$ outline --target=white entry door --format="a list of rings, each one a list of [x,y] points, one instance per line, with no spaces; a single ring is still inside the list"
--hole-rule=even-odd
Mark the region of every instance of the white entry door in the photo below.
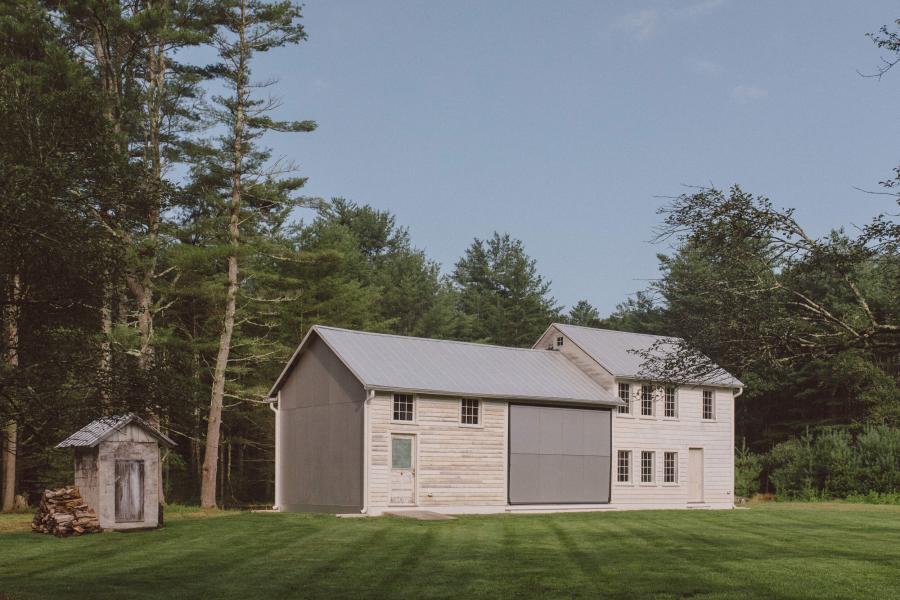
[[[391,439],[391,478],[390,505],[415,505],[415,435],[392,434]]]
[[[704,501],[704,460],[702,448],[689,448],[689,455],[688,484],[688,502],[700,503]]]

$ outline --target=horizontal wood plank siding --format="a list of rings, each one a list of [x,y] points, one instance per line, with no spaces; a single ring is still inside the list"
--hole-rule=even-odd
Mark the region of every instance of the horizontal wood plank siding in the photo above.
[[[714,390],[716,420],[708,421],[702,420],[702,387],[682,386],[678,389],[678,417],[674,419],[663,418],[663,399],[660,393],[655,396],[654,417],[640,417],[640,384],[632,381],[632,415],[613,413],[612,459],[613,465],[612,504],[634,505],[686,504],[688,499],[688,468],[689,448],[704,448],[704,504],[733,505],[733,396],[731,389],[719,388]],[[615,478],[617,450],[631,450],[631,480],[628,484],[618,483]],[[640,451],[655,451],[655,480],[652,484],[640,483]],[[678,483],[669,484],[663,482],[663,452],[678,452]]]
[[[415,423],[391,423],[393,396],[379,392],[372,400],[370,406],[370,437],[369,505],[373,507],[385,507],[389,505],[390,463],[390,434],[395,433],[416,434],[417,468],[416,474],[417,504],[421,506],[506,505],[506,401],[483,400],[481,404],[481,427],[460,426],[460,399],[452,397],[416,396]]]

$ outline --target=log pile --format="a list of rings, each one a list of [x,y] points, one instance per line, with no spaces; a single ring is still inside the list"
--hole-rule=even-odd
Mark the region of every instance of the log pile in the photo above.
[[[49,533],[59,537],[64,537],[89,533],[95,533],[101,531],[97,514],[84,501],[77,486],[69,486],[53,490],[44,490],[39,506],[32,522],[32,531],[39,533]]]

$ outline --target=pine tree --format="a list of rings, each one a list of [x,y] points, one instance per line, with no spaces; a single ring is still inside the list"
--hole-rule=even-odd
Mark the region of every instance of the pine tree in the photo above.
[[[472,328],[467,338],[502,345],[529,347],[556,317],[559,311],[556,301],[550,294],[550,284],[538,274],[535,261],[526,254],[522,242],[511,238],[508,234],[501,235],[495,232],[492,238],[485,241],[476,238],[456,265],[451,278],[459,294],[458,299],[461,312],[471,317]]]
[[[291,193],[303,185],[303,178],[283,176],[291,169],[267,166],[269,154],[253,143],[268,131],[293,132],[310,132],[316,127],[312,121],[275,121],[268,115],[276,106],[272,101],[255,98],[254,91],[271,84],[259,84],[251,81],[251,60],[255,54],[306,40],[306,34],[300,22],[301,9],[290,1],[266,2],[255,0],[233,0],[219,4],[216,11],[218,30],[213,39],[220,61],[210,71],[228,87],[229,96],[217,98],[216,120],[227,130],[216,147],[208,147],[197,173],[227,195],[227,284],[217,353],[212,381],[201,485],[201,506],[208,507],[216,506],[216,487],[223,402],[229,359],[236,320],[238,295],[242,283],[239,271],[239,261],[242,254],[242,232],[262,224],[268,215],[279,211],[291,202]]]

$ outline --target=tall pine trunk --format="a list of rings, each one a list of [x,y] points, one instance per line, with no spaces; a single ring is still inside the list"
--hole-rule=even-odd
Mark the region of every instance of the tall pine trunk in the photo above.
[[[4,513],[14,509],[16,484],[18,428],[15,420],[10,420],[3,428],[2,463],[2,502],[0,508]],[[4,316],[4,334],[6,349],[6,361],[11,368],[17,368],[19,364],[19,305],[21,294],[21,283],[19,273],[12,275],[8,301]]]
[[[217,475],[223,400],[227,368],[236,315],[236,300],[239,284],[238,265],[239,233],[243,163],[243,142],[247,52],[245,43],[244,8],[242,3],[239,36],[238,65],[236,70],[234,120],[232,132],[232,164],[229,232],[230,252],[228,259],[228,282],[225,311],[213,378],[201,486],[201,506],[205,508],[216,507]]]

